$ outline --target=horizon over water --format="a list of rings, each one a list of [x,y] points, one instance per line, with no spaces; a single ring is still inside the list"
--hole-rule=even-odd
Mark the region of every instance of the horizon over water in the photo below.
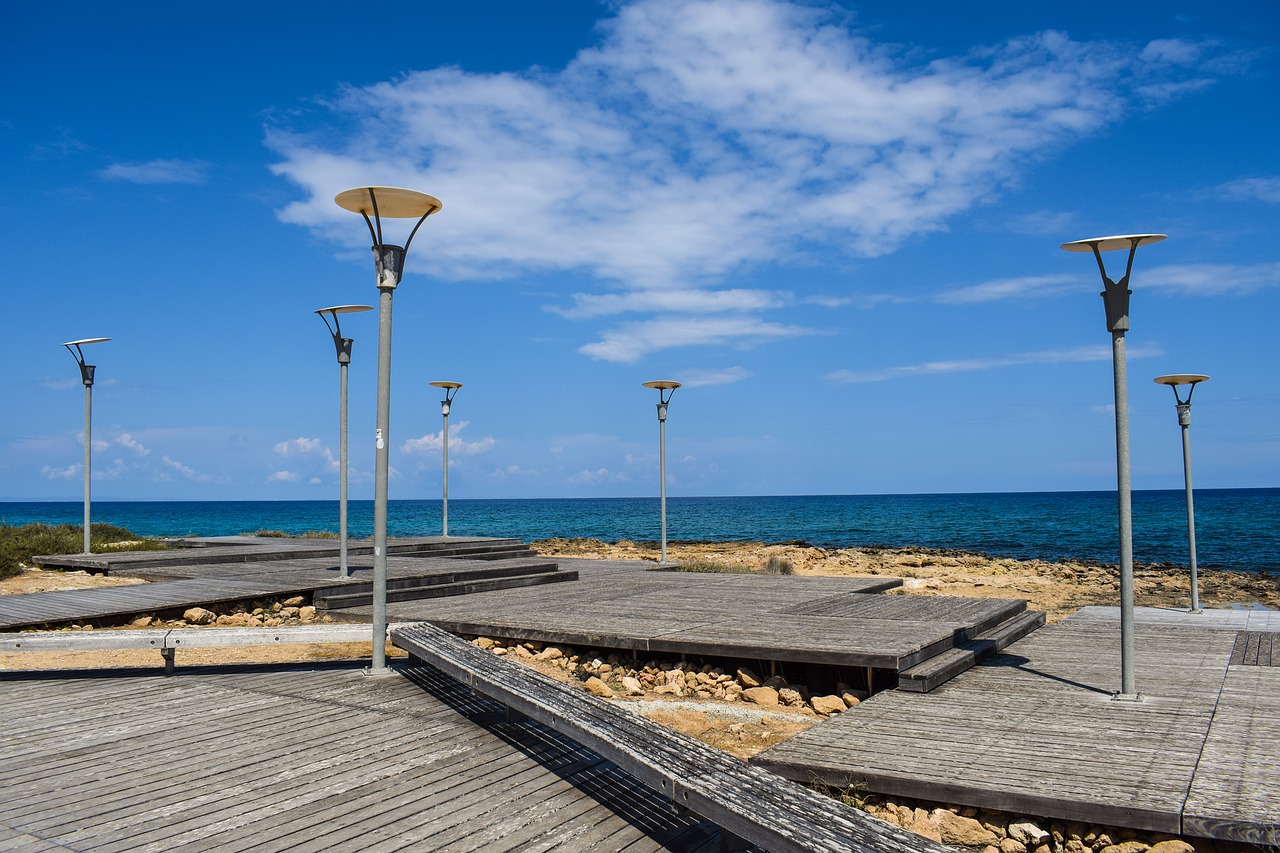
[[[1117,494],[1113,491],[952,494],[716,497],[667,497],[668,541],[761,541],[771,543],[801,541],[823,547],[881,546],[956,549],[1019,558],[1095,560],[1113,565],[1118,561]],[[558,537],[657,542],[660,536],[658,496],[638,498],[570,498],[450,499],[449,510],[451,535],[513,537],[528,541]],[[143,536],[220,536],[274,529],[293,534],[338,530],[338,501],[121,501],[98,499],[92,505],[92,521],[115,524]],[[1280,575],[1280,488],[1261,489],[1205,489],[1194,492],[1198,566]],[[1184,489],[1132,491],[1134,562],[1189,564]],[[441,525],[441,500],[402,499],[388,502],[388,536],[438,535]],[[0,524],[19,525],[32,522],[81,524],[81,501],[0,501]],[[350,500],[349,531],[353,538],[372,537],[373,500]]]

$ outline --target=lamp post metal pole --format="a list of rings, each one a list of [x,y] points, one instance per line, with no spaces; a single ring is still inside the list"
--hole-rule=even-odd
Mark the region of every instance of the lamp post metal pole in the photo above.
[[[1189,442],[1189,430],[1191,419],[1191,398],[1196,384],[1209,379],[1208,375],[1196,374],[1176,374],[1157,377],[1154,382],[1171,386],[1174,392],[1182,442],[1190,569],[1190,613],[1202,613],[1198,591],[1198,575],[1190,449]],[[1179,385],[1190,385],[1186,400],[1181,399],[1177,389]]]
[[[1129,328],[1129,299],[1131,295],[1128,285],[1134,257],[1137,247],[1165,239],[1165,235],[1148,234],[1095,238],[1067,243],[1061,246],[1064,250],[1076,252],[1093,252],[1104,284],[1103,297],[1108,330],[1112,333],[1113,375],[1116,433],[1117,492],[1121,613],[1121,689],[1113,698],[1128,701],[1141,701],[1142,697],[1136,690],[1134,627],[1134,584],[1132,558],[1132,524],[1125,335]],[[1129,252],[1125,275],[1117,282],[1107,276],[1101,253],[1128,248]]]
[[[68,342],[63,345],[75,358],[80,369],[84,388],[84,401],[83,508],[83,554],[91,554],[91,422],[92,388],[94,382],[96,367],[86,363],[81,349],[83,345],[108,341],[111,338],[99,337]]]
[[[375,434],[375,478],[372,655],[369,675],[386,675],[392,671],[385,664],[387,569],[387,523],[388,505],[390,389],[392,315],[392,296],[402,277],[405,258],[413,237],[426,218],[441,209],[440,200],[413,190],[388,187],[361,187],[339,193],[334,200],[341,208],[362,214],[373,240],[376,280],[379,291],[379,333],[376,425]],[[418,219],[403,247],[382,242],[382,217]]]
[[[348,368],[351,359],[353,339],[342,336],[338,314],[362,312],[373,310],[373,306],[359,305],[341,305],[315,310],[316,314],[320,315],[333,337],[340,369],[340,496],[339,511],[340,567],[339,576],[344,579],[350,578],[348,551]],[[333,325],[329,324],[329,316],[333,317]]]
[[[657,408],[660,438],[660,564],[667,564],[666,480],[665,427],[669,402],[675,389],[681,387],[681,383],[667,380],[644,382],[643,387],[653,388],[659,390],[660,399]]]
[[[442,536],[448,537],[448,480],[449,418],[452,401],[458,389],[462,387],[461,383],[446,381],[432,381],[429,385],[445,390],[445,398],[441,404],[443,422],[442,439],[443,462],[442,527]]]

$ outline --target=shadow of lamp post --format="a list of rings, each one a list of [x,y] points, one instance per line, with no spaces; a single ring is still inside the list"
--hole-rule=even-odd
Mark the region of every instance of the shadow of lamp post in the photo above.
[[[348,368],[351,359],[353,339],[342,336],[339,314],[372,311],[374,306],[360,305],[340,305],[316,310],[316,314],[321,316],[330,332],[335,345],[340,372],[340,504],[339,508],[340,570],[339,576],[344,579],[350,577],[348,558]]]
[[[1135,686],[1134,657],[1134,594],[1132,552],[1132,526],[1125,336],[1129,328],[1129,280],[1135,253],[1138,247],[1167,239],[1164,234],[1143,234],[1102,237],[1070,242],[1061,245],[1062,249],[1072,252],[1091,252],[1095,257],[1104,285],[1103,297],[1107,325],[1112,337],[1117,463],[1121,616],[1121,689],[1113,698],[1126,701],[1143,701]],[[1118,282],[1108,278],[1101,253],[1124,249],[1129,251],[1125,274]]]
[[[368,674],[385,675],[392,672],[385,664],[387,568],[387,522],[392,311],[392,296],[402,277],[406,255],[413,238],[427,217],[439,211],[443,205],[435,197],[410,189],[369,186],[342,191],[334,199],[340,208],[361,214],[368,227],[373,243],[377,287],[379,291],[379,339],[377,385],[377,410],[375,440],[375,467],[372,659]],[[403,246],[384,243],[382,231],[382,218],[401,218],[417,220]]]
[[[1208,375],[1196,374],[1161,375],[1153,380],[1157,383],[1170,386],[1175,394],[1176,409],[1181,430],[1183,457],[1190,567],[1191,613],[1202,613],[1198,591],[1198,576],[1191,466],[1189,442],[1189,428],[1191,420],[1191,399],[1195,385],[1209,379]],[[1185,401],[1180,397],[1177,386],[1189,385]]]
[[[83,554],[91,554],[90,504],[91,500],[91,399],[96,367],[86,363],[81,349],[83,345],[105,342],[112,339],[103,337],[73,340],[63,344],[76,360],[80,369],[84,391],[84,449],[83,472],[84,479],[83,490]]]

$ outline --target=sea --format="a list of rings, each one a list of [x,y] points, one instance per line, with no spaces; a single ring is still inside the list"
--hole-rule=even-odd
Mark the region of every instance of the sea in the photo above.
[[[1091,560],[1114,565],[1118,560],[1117,497],[1115,491],[966,494],[668,497],[667,505],[668,541],[722,541],[803,542],[822,547],[880,546],[955,549],[1016,558]],[[660,540],[659,498],[450,499],[449,526],[451,535],[516,537],[527,542],[556,537],[591,537],[608,542]],[[270,530],[294,534],[338,530],[338,501],[98,501],[92,504],[92,521],[116,524],[144,537],[235,535]],[[1198,489],[1194,494],[1198,566],[1280,575],[1280,489]],[[1189,565],[1185,490],[1150,490],[1132,492],[1134,561],[1138,563]],[[435,535],[441,531],[442,507],[438,500],[390,500],[388,510],[389,536]],[[14,525],[36,522],[81,524],[84,506],[79,502],[8,502],[0,502],[0,523]],[[373,536],[373,501],[353,500],[348,503],[349,535],[359,539]]]

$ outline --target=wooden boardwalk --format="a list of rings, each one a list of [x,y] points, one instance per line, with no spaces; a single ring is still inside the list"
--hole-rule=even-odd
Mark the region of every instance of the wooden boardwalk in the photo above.
[[[352,669],[248,669],[163,677],[145,676],[84,677],[6,676],[0,683],[4,719],[0,739],[0,848],[7,851],[217,851],[221,853],[432,851],[646,851],[718,849],[718,828],[675,813],[670,804],[594,753],[533,722],[508,723],[496,704],[474,696],[430,667],[415,667],[386,678],[369,678]]]
[[[489,592],[458,598],[388,604],[389,619],[403,622],[428,621],[455,633],[521,638],[588,647],[680,654],[711,655],[750,660],[785,661],[901,671],[1026,608],[1023,600],[875,595],[901,585],[897,578],[841,578],[648,571],[642,562],[561,559],[559,565],[578,571],[579,579],[569,591],[550,588]],[[350,611],[363,619],[368,608]]]
[[[1138,703],[1111,700],[1119,685],[1118,619],[1114,608],[1086,608],[1065,621],[1041,630],[926,696],[889,691],[758,755],[753,761],[797,780],[821,779],[833,785],[862,784],[876,792],[1036,815],[1269,844],[1280,844],[1280,667],[1231,661],[1241,631],[1280,632],[1280,613],[1227,612],[1198,615],[1141,608],[1136,629]]]

